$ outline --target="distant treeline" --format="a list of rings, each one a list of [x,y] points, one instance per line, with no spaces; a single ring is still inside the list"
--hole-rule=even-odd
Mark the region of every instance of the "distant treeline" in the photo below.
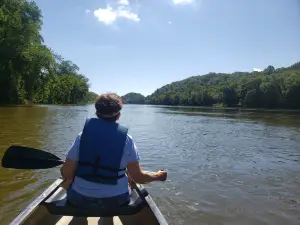
[[[63,104],[75,104],[90,101],[95,98],[94,93],[89,93],[89,87],[88,80],[84,75],[79,73],[79,67],[72,62],[64,59],[59,55],[54,53],[50,48],[45,45],[41,34],[42,20],[41,12],[35,2],[23,0],[2,0],[0,3],[0,104],[10,104],[31,102],[36,103]]]
[[[191,77],[181,81],[171,83],[158,89],[152,94],[146,97],[144,103],[146,104],[169,105],[204,106],[212,106],[215,104],[231,107],[239,106],[251,108],[283,108],[300,109],[300,61],[289,67],[276,69],[271,65],[261,72],[236,72],[231,74],[219,73],[210,73],[206,75]]]
[[[123,96],[122,95],[123,102],[126,104],[144,104],[145,102],[145,97],[142,95],[138,93],[134,93],[132,92],[127,94]]]

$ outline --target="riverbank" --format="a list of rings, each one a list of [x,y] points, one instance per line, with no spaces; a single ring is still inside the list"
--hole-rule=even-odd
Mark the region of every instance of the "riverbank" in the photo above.
[[[93,101],[79,103],[77,104],[58,104],[42,103],[32,103],[32,102],[16,104],[0,104],[0,107],[31,107],[41,105],[49,105],[54,106],[52,105],[56,106],[54,105],[61,106],[83,106],[93,104],[95,103],[94,99]]]
[[[253,108],[233,107],[228,107],[198,106],[175,106],[163,105],[143,104],[136,104],[126,103],[125,106],[127,105],[140,106],[147,106],[161,108],[169,108],[175,110],[186,109],[191,111],[195,110],[197,111],[201,110],[210,111],[242,111],[246,112],[265,113],[269,112],[272,113],[295,113],[300,114],[300,110],[298,109],[273,109]],[[80,106],[85,106],[92,105],[95,103],[93,102],[85,102],[87,103],[75,104],[36,104],[32,103],[28,104],[12,104],[0,105],[0,107],[26,107],[45,106],[75,106],[73,107]]]
[[[94,102],[86,102],[88,103],[74,104],[43,104],[39,103],[35,104],[34,103],[26,104],[9,104],[1,105],[0,103],[0,107],[30,107],[41,106],[41,105],[45,106],[49,105],[50,106],[82,106],[94,104]]]
[[[127,103],[123,105],[134,105],[139,106],[137,105],[144,106],[163,107],[168,108],[172,108],[177,109],[175,108],[198,109],[203,109],[212,110],[210,109],[217,110],[229,110],[244,111],[263,112],[296,112],[300,113],[300,110],[298,109],[290,109],[280,108],[276,109],[258,108],[254,108],[236,107],[228,107],[224,106],[222,107],[204,106],[190,106],[180,105],[176,106],[170,105],[164,105],[146,104],[135,104]]]

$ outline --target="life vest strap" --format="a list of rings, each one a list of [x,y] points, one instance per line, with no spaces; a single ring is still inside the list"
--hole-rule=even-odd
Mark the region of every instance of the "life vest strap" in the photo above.
[[[127,169],[125,168],[118,169],[110,167],[97,164],[97,162],[93,163],[87,162],[83,162],[79,161],[78,163],[82,166],[90,166],[95,168],[99,168],[100,169],[109,171],[114,172],[119,172],[124,171]]]
[[[86,175],[80,175],[80,178],[90,178],[94,180],[98,178],[100,179],[107,180],[117,180],[122,178],[127,174],[123,174],[118,176],[110,176],[95,174],[88,174]]]

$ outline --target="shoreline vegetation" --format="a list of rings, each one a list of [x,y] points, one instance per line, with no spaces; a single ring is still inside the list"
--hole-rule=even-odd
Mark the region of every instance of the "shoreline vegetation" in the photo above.
[[[45,45],[41,34],[42,22],[42,16],[41,11],[35,2],[23,0],[3,0],[0,4],[0,25],[1,23],[0,35],[0,105],[8,105],[23,104],[27,105],[36,104],[80,104],[94,101],[98,95],[89,91],[89,81],[87,77],[79,72],[79,67],[71,61],[64,58]]]
[[[124,104],[143,104],[154,105],[177,106],[204,106],[218,108],[228,108],[228,107],[256,109],[300,109],[300,61],[288,67],[275,69],[272,65],[260,72],[237,72],[229,74],[223,73],[210,73],[205,75],[193,76],[186,79],[168,84],[158,89],[152,94],[148,96],[144,96],[138,93],[129,93],[123,96]]]
[[[45,45],[41,34],[42,22],[42,16],[41,11],[35,2],[23,0],[3,0],[0,4],[0,21],[1,25],[0,34],[0,105],[12,105],[51,104],[72,105],[93,103],[98,96],[97,94],[89,91],[89,81],[87,77],[79,72],[79,67],[71,61],[64,58]],[[276,109],[300,109],[300,61],[288,67],[275,69],[272,65],[260,72],[235,72],[230,74],[222,73],[210,73],[205,75],[193,76],[186,79],[168,84],[158,89],[148,97],[134,92],[122,96],[125,104],[137,104],[183,106],[205,106],[219,108],[234,107]]]

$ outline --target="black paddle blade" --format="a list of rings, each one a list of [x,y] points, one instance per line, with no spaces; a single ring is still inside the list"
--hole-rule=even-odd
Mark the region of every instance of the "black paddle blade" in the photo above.
[[[20,146],[10,146],[6,151],[2,159],[2,167],[6,168],[23,169],[42,169],[51,168],[60,165],[64,163],[65,162],[55,155],[51,153],[36,149],[28,147]]]

